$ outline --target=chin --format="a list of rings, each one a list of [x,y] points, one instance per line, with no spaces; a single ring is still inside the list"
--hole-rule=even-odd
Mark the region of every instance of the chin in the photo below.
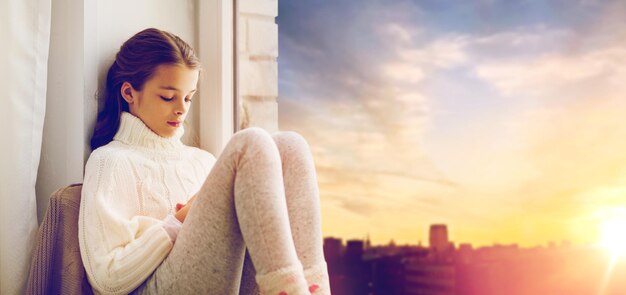
[[[171,133],[161,133],[160,136],[165,138],[169,138],[173,136],[174,136],[175,133],[173,132],[169,132]]]

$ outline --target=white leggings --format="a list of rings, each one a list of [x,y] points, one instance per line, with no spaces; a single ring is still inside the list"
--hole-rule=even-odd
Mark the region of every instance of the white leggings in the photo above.
[[[148,279],[133,292],[137,294],[239,294],[246,247],[253,266],[252,273],[247,273],[243,284],[248,283],[247,292],[258,292],[250,287],[250,280],[254,281],[254,272],[262,274],[301,263],[304,270],[324,260],[318,185],[314,165],[309,146],[302,136],[294,132],[279,132],[271,135],[265,130],[253,127],[237,132],[224,149],[201,188],[178,235],[175,245],[167,257]]]

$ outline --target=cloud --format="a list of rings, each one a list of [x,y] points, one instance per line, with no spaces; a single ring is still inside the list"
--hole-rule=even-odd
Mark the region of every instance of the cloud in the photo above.
[[[550,94],[592,79],[607,86],[620,86],[626,77],[626,46],[615,46],[610,48],[603,48],[584,53],[568,55],[560,53],[553,53],[537,57],[488,62],[475,68],[477,75],[496,87],[498,91],[507,96]]]
[[[415,37],[417,35],[421,33],[420,31],[412,27],[408,27],[404,25],[393,22],[388,23],[380,24],[380,30],[382,33],[387,35],[389,39],[397,42],[406,44],[411,42]]]
[[[626,146],[625,112],[626,44],[617,32],[626,27],[622,4],[600,5],[585,3],[568,5],[558,16],[548,19],[529,13],[547,10],[524,10],[517,15],[511,9],[519,4],[539,9],[541,3],[509,4],[505,1],[489,1],[446,10],[418,6],[408,1],[386,2],[368,1],[359,2],[359,10],[349,1],[338,1],[332,5],[319,2],[279,4],[295,11],[279,12],[279,17],[291,18],[289,24],[280,26],[279,84],[279,127],[299,131],[310,141],[315,158],[326,220],[341,234],[377,227],[378,234],[396,227],[393,234],[414,235],[410,230],[435,222],[445,222],[460,230],[458,236],[460,240],[490,242],[501,236],[500,241],[531,243],[562,238],[584,241],[589,233],[580,216],[592,209],[621,204],[620,194],[608,193],[622,190],[626,182],[626,158],[621,155]],[[545,3],[548,12],[557,10],[556,2]],[[571,228],[586,228],[578,233]]]
[[[466,38],[461,36],[448,36],[438,39],[436,39],[422,47],[415,47],[414,45],[400,48],[398,50],[403,63],[410,64],[416,64],[433,67],[445,68],[449,68],[463,64],[467,61],[467,55],[465,51],[466,42]]]
[[[523,241],[547,239],[567,239],[581,242],[593,239],[593,223],[585,222],[582,218],[602,208],[626,205],[624,195],[610,194],[605,192],[623,191],[626,181],[626,157],[622,151],[626,148],[626,127],[622,119],[626,117],[625,80],[626,41],[615,39],[609,41],[598,36],[615,34],[602,30],[596,32],[596,39],[606,41],[575,47],[585,37],[571,31],[560,29],[530,28],[478,37],[467,36],[465,46],[469,61],[463,66],[496,92],[488,99],[501,106],[500,113],[482,112],[488,118],[474,121],[463,136],[447,140],[444,144],[464,147],[464,153],[452,157],[450,166],[442,170],[453,180],[462,182],[465,189],[463,197],[481,201],[492,211],[488,214],[492,224],[500,224],[491,234],[502,237],[509,241]],[[506,54],[490,54],[503,49]],[[471,208],[480,212],[485,208]]]
[[[422,81],[425,75],[423,70],[418,66],[412,65],[407,63],[394,62],[387,64],[383,65],[381,69],[385,77],[386,78],[397,82],[414,84],[418,82]]]
[[[429,102],[418,85],[434,67],[456,61],[459,57],[453,43],[438,42],[422,53],[411,51],[412,43],[420,35],[419,30],[407,25],[408,20],[400,17],[417,8],[407,2],[400,2],[384,5],[376,1],[363,2],[363,9],[346,11],[343,3],[331,10],[321,9],[324,13],[318,20],[316,12],[302,20],[324,33],[303,37],[299,34],[289,34],[281,35],[287,62],[281,65],[281,72],[291,74],[281,79],[286,91],[279,96],[280,108],[290,111],[280,113],[281,127],[296,126],[319,147],[314,150],[320,162],[337,165],[346,171],[356,170],[389,174],[399,174],[447,185],[448,181],[425,158],[422,151],[422,135],[428,120]],[[349,25],[337,25],[337,17],[350,17]],[[418,54],[424,60],[416,60]]]

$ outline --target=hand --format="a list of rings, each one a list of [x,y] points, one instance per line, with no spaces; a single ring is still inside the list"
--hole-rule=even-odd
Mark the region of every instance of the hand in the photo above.
[[[182,223],[183,223],[186,218],[188,212],[191,206],[190,202],[184,205],[184,206],[180,204],[177,204],[177,210],[174,216]],[[182,206],[179,210],[178,207],[180,205]]]
[[[197,195],[197,194],[191,197],[186,204],[177,203],[176,206],[176,211],[175,216],[179,221],[184,222],[185,219],[188,212],[191,207],[191,206]]]

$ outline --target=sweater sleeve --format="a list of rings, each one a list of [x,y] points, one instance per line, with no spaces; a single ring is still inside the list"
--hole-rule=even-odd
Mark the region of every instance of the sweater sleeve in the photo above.
[[[146,216],[137,215],[139,211],[136,205],[138,197],[135,189],[128,181],[134,179],[131,169],[124,167],[123,161],[111,155],[94,151],[87,162],[83,184],[79,220],[79,240],[81,255],[91,287],[101,294],[128,294],[143,282],[167,256],[173,245],[169,235],[163,226],[164,220]]]
[[[164,220],[163,227],[164,227],[173,243],[174,243],[180,230],[182,226],[182,223],[172,214],[168,214],[166,218]]]

